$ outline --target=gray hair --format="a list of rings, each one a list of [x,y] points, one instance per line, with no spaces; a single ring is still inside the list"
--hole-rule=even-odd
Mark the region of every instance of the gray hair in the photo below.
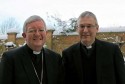
[[[98,22],[96,17],[95,14],[89,11],[84,11],[86,12],[81,13],[79,17],[78,16],[77,25],[79,20],[79,19],[83,17],[88,17],[89,16],[94,18],[96,22],[97,27],[98,26]]]
[[[46,25],[45,22],[40,16],[36,15],[33,15],[29,17],[29,19],[28,17],[24,23],[23,28],[23,32],[26,32],[26,28],[27,24],[37,21],[43,21],[43,22],[45,26],[46,29]]]

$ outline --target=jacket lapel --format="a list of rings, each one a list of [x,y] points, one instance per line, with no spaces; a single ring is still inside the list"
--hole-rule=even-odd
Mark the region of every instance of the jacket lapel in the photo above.
[[[102,80],[101,76],[102,70],[101,71],[102,67],[103,58],[105,54],[103,50],[103,45],[100,43],[102,42],[96,39],[95,41],[96,51],[96,66],[97,80],[97,84],[101,84],[101,80]],[[74,57],[74,61],[76,68],[77,66],[77,71],[80,77],[78,77],[82,79],[80,80],[83,80],[83,74],[82,76],[83,73],[82,64],[80,50],[80,42],[76,45],[77,47],[76,48],[76,52],[73,57]],[[83,83],[83,81],[80,82]]]
[[[55,84],[53,83],[54,81],[52,80],[56,80],[54,78],[56,77],[54,76],[56,73],[56,72],[53,66],[54,62],[53,61],[53,56],[50,55],[52,55],[48,50],[44,48],[44,55],[45,59],[43,60],[45,60],[46,68],[46,72],[47,76],[48,84]]]
[[[76,44],[76,50],[73,57],[74,57],[73,60],[74,58],[74,62],[78,73],[80,77],[78,78],[82,78],[79,80],[83,80],[83,72],[82,63],[80,49],[80,42]],[[83,84],[83,81],[81,81],[81,84]]]
[[[102,67],[103,58],[105,54],[103,50],[103,45],[100,43],[102,42],[96,39],[96,67],[97,79],[97,83],[100,84],[101,84],[101,80],[102,80],[101,76],[102,70],[101,71]]]
[[[24,50],[22,54],[22,62],[25,70],[30,81],[30,84],[36,84],[36,82],[37,80],[39,84],[39,82],[36,75],[34,70],[32,61],[30,57],[30,55],[27,51],[24,45],[24,49],[22,50]]]

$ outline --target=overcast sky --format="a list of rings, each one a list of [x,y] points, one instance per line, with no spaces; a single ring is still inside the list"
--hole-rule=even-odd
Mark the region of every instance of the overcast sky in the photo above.
[[[16,18],[22,23],[23,23],[25,19],[31,15],[35,15],[33,14],[39,15],[44,18],[45,17],[47,16],[47,11],[49,15],[53,14],[57,14],[60,18],[64,20],[68,20],[70,18],[74,17],[78,17],[80,13],[82,13],[84,11],[92,11],[97,17],[100,27],[115,26],[125,26],[125,0],[0,0],[0,21],[7,17],[11,17],[11,16]]]

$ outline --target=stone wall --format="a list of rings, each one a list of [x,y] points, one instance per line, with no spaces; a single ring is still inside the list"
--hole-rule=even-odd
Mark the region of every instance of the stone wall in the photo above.
[[[46,42],[47,48],[48,48],[61,54],[62,50],[63,50],[68,47],[75,43],[79,42],[79,36],[77,34],[73,35],[53,35],[53,30],[49,30],[47,33],[47,38]],[[124,42],[125,40],[125,33],[123,32],[99,32],[101,33],[97,33],[97,38],[103,40],[111,42],[117,42],[115,41]],[[24,37],[16,38],[16,35],[18,34],[14,33],[9,33],[8,36],[8,40],[6,41],[12,41],[16,44],[19,45],[23,45],[25,41],[23,38]],[[120,47],[122,52],[124,53],[125,51],[125,45],[123,45]]]
[[[52,50],[57,52],[61,54],[62,50],[63,50],[68,47],[75,43],[79,42],[79,36],[77,35],[67,35],[69,36],[65,35],[57,35],[53,36],[52,46]]]

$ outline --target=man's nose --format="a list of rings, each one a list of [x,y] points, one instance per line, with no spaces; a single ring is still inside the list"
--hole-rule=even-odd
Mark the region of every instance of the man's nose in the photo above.
[[[85,25],[84,32],[88,32],[88,29]]]
[[[40,34],[40,30],[36,30],[35,33],[36,34]]]

